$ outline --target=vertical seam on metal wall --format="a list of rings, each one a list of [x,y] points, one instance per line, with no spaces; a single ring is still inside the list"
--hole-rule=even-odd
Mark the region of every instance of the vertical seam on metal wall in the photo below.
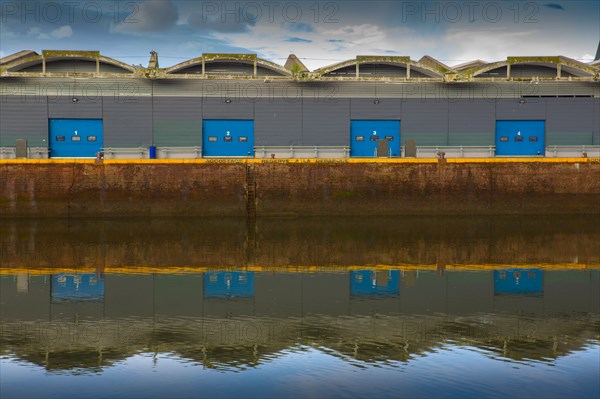
[[[106,143],[105,138],[105,131],[104,125],[105,127],[104,120],[104,100],[105,96],[103,95],[100,96],[101,102],[101,111],[102,131],[102,147],[100,148],[105,148]]]
[[[45,138],[47,141],[47,147],[49,150],[50,146],[50,137],[49,118],[50,120],[49,105],[48,96],[44,96],[44,100],[46,103],[46,124],[45,122],[46,130]]]
[[[304,117],[304,83],[300,83],[301,93],[301,109],[300,118],[301,138],[300,136],[301,145],[303,146],[305,145],[304,138],[304,123],[303,125]]]
[[[151,80],[151,131],[151,136],[150,145],[154,147],[154,80]]]
[[[449,135],[450,128],[449,130],[450,118],[450,101],[447,97],[446,102],[447,115],[446,132],[446,146],[450,146]]]
[[[544,146],[544,150],[548,143],[548,137],[547,133],[548,129],[548,100],[544,99],[542,99],[544,102],[544,122],[543,127],[544,125],[544,135],[543,140]]]

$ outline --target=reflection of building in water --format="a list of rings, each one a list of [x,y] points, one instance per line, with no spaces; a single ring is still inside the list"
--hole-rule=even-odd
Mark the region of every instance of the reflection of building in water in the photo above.
[[[369,270],[361,270],[357,271],[351,271],[350,274],[351,296],[395,296],[399,295],[399,280],[400,272],[397,270],[385,270],[381,271]]]
[[[204,274],[203,283],[204,298],[222,298],[227,297],[248,298],[254,296],[254,272],[231,272],[210,272]]]
[[[539,269],[508,269],[504,270],[494,270],[494,295],[501,295],[506,294],[511,295],[519,294],[526,295],[543,295],[543,272]]]
[[[63,273],[52,275],[51,284],[51,296],[53,302],[72,301],[102,301],[104,297],[104,278],[96,274],[80,274]]]
[[[369,269],[356,272],[280,273],[262,272],[228,272],[185,274],[106,274],[104,280],[105,291],[102,303],[91,301],[54,302],[53,294],[57,275],[31,275],[27,293],[19,292],[18,279],[13,275],[0,275],[0,320],[3,324],[0,351],[53,370],[80,368],[90,371],[100,370],[139,351],[169,352],[195,363],[236,370],[264,363],[300,345],[326,349],[348,362],[379,362],[410,361],[413,357],[452,342],[486,351],[502,360],[536,359],[547,362],[583,348],[598,337],[597,327],[600,320],[600,270],[543,271],[543,295],[496,295],[495,271],[458,272],[449,270],[442,276],[432,271],[421,271],[414,275],[414,284],[404,284],[399,270],[383,271],[384,277]],[[355,292],[352,286],[356,276],[369,283],[369,290],[361,291],[358,278]],[[532,268],[532,279],[541,281],[541,271]],[[519,285],[529,271],[520,269]],[[353,295],[375,289],[376,295]],[[253,295],[236,301],[232,291],[238,295]],[[241,288],[242,274],[246,274],[246,289]],[[376,292],[392,292],[395,286],[395,294],[378,296]],[[67,279],[64,287],[75,282]]]

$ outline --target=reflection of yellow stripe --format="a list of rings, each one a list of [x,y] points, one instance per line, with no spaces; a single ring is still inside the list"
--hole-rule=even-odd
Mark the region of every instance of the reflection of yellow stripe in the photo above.
[[[99,269],[108,274],[183,274],[222,271],[245,271],[290,273],[301,272],[339,272],[355,270],[389,270],[416,271],[435,270],[439,267],[435,264],[421,265],[382,265],[348,266],[234,266],[227,267],[209,266],[186,266],[176,267],[170,266],[160,267],[138,266],[106,267],[104,269],[87,266],[77,267],[35,267],[31,268],[21,267],[6,267],[0,268],[0,275],[31,274],[84,273],[96,273]],[[600,264],[485,264],[479,265],[451,264],[444,267],[449,271],[480,271],[517,268],[522,269],[567,270],[595,270],[600,269]]]
[[[388,164],[430,164],[438,162],[436,158],[361,158],[327,159],[321,158],[293,159],[279,158],[275,159],[239,158],[221,158],[217,159],[105,159],[103,164],[222,164],[317,164],[350,164],[365,163]],[[532,157],[506,158],[448,158],[447,163],[583,163],[588,162],[599,163],[598,158],[536,158]],[[95,159],[2,159],[0,164],[94,164]]]

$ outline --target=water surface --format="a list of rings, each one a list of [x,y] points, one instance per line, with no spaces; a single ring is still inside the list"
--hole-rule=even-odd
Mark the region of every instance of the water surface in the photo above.
[[[19,220],[4,221],[0,227],[0,397],[461,397],[600,397],[600,224],[597,217],[547,218],[386,218],[260,219],[250,224],[244,219]]]

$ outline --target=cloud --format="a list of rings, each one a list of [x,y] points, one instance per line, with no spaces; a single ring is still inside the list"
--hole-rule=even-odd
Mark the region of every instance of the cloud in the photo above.
[[[281,25],[283,29],[293,32],[313,32],[315,31],[314,27],[306,23],[299,22],[295,22],[295,23],[285,21]]]
[[[312,70],[328,64],[355,58],[359,54],[380,54],[389,51],[393,54],[421,56],[425,51],[430,52],[439,45],[437,37],[428,38],[408,28],[402,27],[387,28],[373,24],[362,24],[338,26],[324,25],[315,25],[315,32],[304,32],[300,37],[282,35],[280,24],[259,23],[255,26],[251,26],[244,35],[225,33],[216,33],[212,36],[226,45],[257,53],[260,57],[273,60],[277,62],[291,53],[297,54],[308,68]],[[411,41],[401,41],[397,39],[411,37]]]
[[[314,41],[297,37],[291,37],[285,40],[286,42],[299,43],[311,43]]]
[[[595,60],[595,56],[587,53],[583,55],[578,59],[584,62],[591,62]]]
[[[361,24],[359,25],[347,25],[337,29],[323,31],[322,34],[326,37],[338,37],[342,36],[353,45],[370,44],[385,40],[387,37],[386,31],[377,25],[371,24]]]
[[[200,14],[191,14],[188,20],[188,25],[198,30],[210,33],[214,32],[233,33],[238,33],[247,32],[250,26],[254,25],[254,22],[242,20],[236,21],[234,17],[228,18],[217,18],[207,17]]]
[[[53,39],[62,39],[70,37],[73,35],[73,31],[71,27],[67,25],[65,25],[49,32],[45,32],[39,27],[34,27],[30,28],[27,32],[27,36],[33,37],[36,39],[44,40]]]
[[[509,31],[500,26],[492,29],[470,30],[461,30],[460,28],[449,30],[443,40],[446,46],[451,49],[452,58],[457,62],[449,62],[453,65],[472,60],[481,59],[488,61],[496,61],[505,60],[509,56],[529,56],[570,55],[564,51],[572,46],[573,37],[562,35],[556,37],[548,41],[548,32],[543,29],[531,29],[519,31]]]
[[[133,11],[123,22],[116,24],[113,28],[113,32],[130,33],[138,33],[164,31],[174,26],[178,20],[178,16],[177,9],[171,1],[167,0],[148,0],[142,3],[135,3],[136,6]]]
[[[57,29],[50,32],[50,36],[54,38],[61,39],[70,37],[73,35],[73,31],[71,27],[69,25],[66,25],[62,26]]]
[[[555,3],[548,3],[543,6],[547,8],[554,9],[564,11],[566,11],[565,8],[562,7],[562,5]]]

